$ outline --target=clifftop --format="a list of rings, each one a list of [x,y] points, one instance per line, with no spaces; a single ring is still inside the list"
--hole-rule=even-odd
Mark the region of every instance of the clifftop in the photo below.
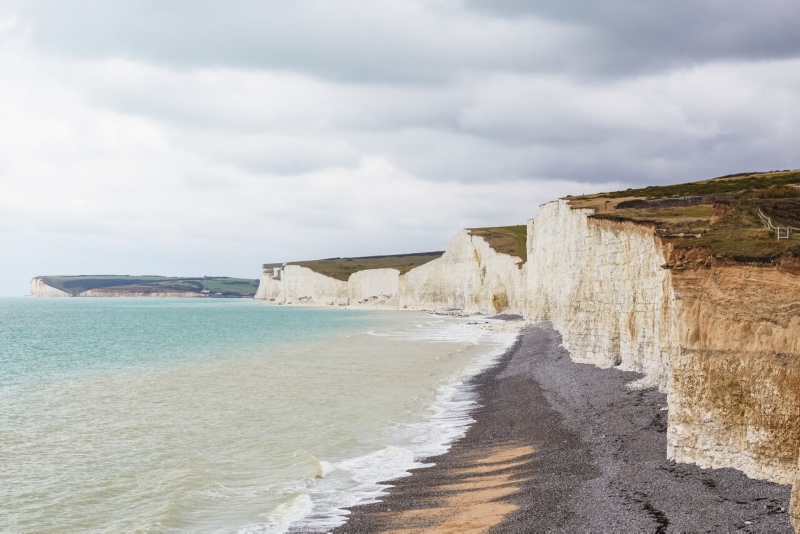
[[[800,254],[800,237],[795,237],[793,229],[800,229],[800,171],[774,171],[765,173],[745,173],[696,182],[665,186],[657,186],[577,197],[567,197],[572,208],[590,208],[596,210],[592,218],[632,222],[653,227],[656,234],[674,240],[676,249],[702,248],[715,257],[737,262],[770,262]],[[779,240],[774,227],[781,227],[788,238]]]
[[[391,268],[399,270],[401,275],[415,268],[441,257],[444,251],[405,254],[342,258],[332,258],[316,260],[263,264],[263,269],[279,268],[285,265],[295,265],[308,268],[315,272],[340,281],[347,281],[352,274],[366,270]],[[467,229],[470,235],[479,236],[486,240],[490,247],[499,253],[521,258],[525,262],[527,257],[526,248],[527,227],[523,224],[514,226],[477,228]]]
[[[527,232],[527,225],[515,225],[517,226],[494,227],[478,228],[468,229],[470,235],[479,236],[486,240],[490,247],[497,252],[520,258],[523,260],[519,267],[527,260],[526,240]]]
[[[345,258],[334,258],[295,262],[288,262],[287,265],[296,265],[309,268],[313,271],[337,280],[347,281],[350,275],[363,270],[393,268],[399,270],[400,274],[404,274],[410,270],[440,257],[444,251],[418,253]],[[283,263],[263,264],[264,268],[283,267]]]

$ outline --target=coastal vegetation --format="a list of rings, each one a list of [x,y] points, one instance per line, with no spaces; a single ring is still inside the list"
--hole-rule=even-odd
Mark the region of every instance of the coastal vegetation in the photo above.
[[[376,269],[393,268],[399,270],[400,274],[404,274],[410,270],[440,257],[445,251],[428,252],[396,255],[387,255],[344,258],[332,258],[317,260],[294,262],[289,262],[288,265],[296,265],[309,268],[313,271],[338,280],[347,281],[350,275],[357,272],[370,269]],[[263,264],[264,268],[282,267],[281,263]]]
[[[45,284],[70,294],[76,295],[92,289],[118,290],[129,292],[175,292],[206,293],[214,296],[231,297],[252,297],[257,290],[259,281],[255,279],[246,279],[223,277],[198,277],[194,278],[178,277],[149,276],[111,275],[82,275],[78,276],[49,276],[41,277]]]
[[[469,229],[470,235],[479,236],[485,239],[492,248],[497,252],[521,258],[524,264],[527,260],[527,251],[526,247],[527,231],[527,225],[516,225],[514,226],[477,228]]]
[[[766,189],[772,186],[782,186],[800,183],[800,171],[793,171],[785,170],[762,173],[746,173],[724,176],[707,180],[664,186],[650,186],[643,188],[626,190],[600,194],[595,196],[601,198],[608,198],[641,197],[649,199],[668,198],[738,192],[749,189]]]
[[[758,215],[759,211],[771,219],[776,226],[800,228],[800,199],[759,199],[742,199],[731,203],[727,213],[705,229],[696,237],[685,240],[678,244],[679,248],[708,247],[714,254],[743,260],[754,259],[775,259],[781,256],[800,253],[800,237],[789,232],[789,238],[778,240],[774,231],[765,227]]]
[[[782,257],[793,257],[800,254],[800,235],[795,235],[794,229],[800,227],[800,171],[776,171],[768,173],[747,173],[691,183],[666,186],[657,186],[579,197],[568,198],[573,208],[592,208],[596,210],[592,218],[621,221],[630,221],[654,227],[658,235],[675,239],[675,246],[680,249],[703,248],[718,257],[738,261],[774,261]],[[768,219],[773,226],[782,228],[787,239],[777,239],[776,231],[767,224]]]

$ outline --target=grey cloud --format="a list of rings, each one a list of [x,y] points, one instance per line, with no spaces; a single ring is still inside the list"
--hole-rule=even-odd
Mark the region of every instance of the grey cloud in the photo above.
[[[200,154],[208,165],[236,167],[252,174],[293,175],[333,168],[355,168],[364,155],[383,155],[395,166],[430,181],[488,182],[511,179],[535,180],[553,178],[589,183],[623,182],[635,185],[705,178],[751,168],[797,167],[792,133],[800,128],[799,97],[785,90],[800,81],[787,73],[797,63],[777,64],[765,67],[745,63],[620,81],[586,80],[548,75],[499,75],[465,78],[456,83],[425,87],[368,86],[321,81],[306,77],[222,70],[202,74],[146,69],[119,78],[137,80],[132,84],[90,79],[86,91],[104,106],[161,122],[171,145],[189,153]]]
[[[465,0],[468,6],[484,14],[517,20],[522,17],[534,17],[584,28],[592,36],[581,49],[567,51],[582,54],[586,61],[573,57],[566,60],[572,69],[603,76],[634,72],[649,72],[708,61],[748,59],[756,60],[795,57],[800,53],[800,35],[797,31],[797,22],[800,18],[800,3],[790,0],[767,0],[756,2],[749,0],[708,1],[688,0],[663,1],[659,0],[613,0],[586,2],[562,0]]]
[[[370,1],[227,2],[223,8],[211,0],[123,2],[33,0],[22,4],[18,27],[31,31],[35,44],[54,53],[89,58],[134,58],[134,71],[101,75],[85,83],[94,105],[162,122],[173,142],[189,152],[202,154],[211,165],[232,166],[253,174],[294,175],[330,168],[354,168],[364,154],[383,155],[397,167],[428,180],[484,181],[555,178],[591,183],[621,181],[634,185],[699,178],[751,168],[798,165],[789,141],[800,127],[794,123],[796,101],[791,99],[782,110],[767,98],[738,101],[737,90],[772,92],[770,87],[793,83],[774,70],[761,71],[746,62],[798,56],[800,37],[792,23],[800,18],[800,4],[787,0],[708,2],[678,0],[671,2],[470,0],[432,3]],[[720,62],[752,78],[693,79],[692,70]],[[664,72],[682,65],[685,80],[673,80]]]
[[[292,2],[233,0],[222,5],[211,0],[189,0],[124,2],[35,0],[22,4],[19,25],[28,29],[37,45],[52,52],[92,58],[121,56],[180,67],[221,66],[301,72],[328,79],[374,83],[425,84],[450,80],[465,72],[548,72],[594,77],[614,77],[653,72],[711,61],[748,59],[755,60],[795,57],[800,53],[800,34],[796,30],[800,6],[795,0],[708,0],[660,0],[579,2],[560,0],[470,0],[447,2],[326,2],[310,0]]]
[[[194,0],[122,2],[36,0],[22,4],[19,25],[30,31],[37,45],[52,52],[91,58],[121,56],[177,66],[227,66],[305,72],[330,79],[419,84],[444,80],[465,69],[522,69],[533,61],[538,65],[553,63],[552,53],[561,40],[569,35],[570,28],[557,23],[489,21],[463,11],[457,4],[414,2],[298,1],[294,2],[234,0],[222,4],[209,0]],[[542,37],[537,43],[530,39],[532,32]]]
[[[213,167],[234,167],[256,175],[295,175],[330,168],[354,168],[364,155],[384,155],[398,168],[428,180],[471,182],[554,178],[591,183],[623,181],[632,184],[688,180],[746,169],[799,166],[791,143],[798,128],[797,99],[789,97],[780,107],[773,98],[795,82],[778,68],[762,70],[732,57],[780,58],[797,50],[798,37],[788,21],[797,20],[798,3],[769,1],[766,8],[742,2],[590,2],[468,2],[469,11],[456,2],[431,4],[366,2],[232,2],[221,8],[214,2],[74,2],[35,1],[23,3],[17,27],[31,30],[35,43],[55,52],[93,58],[142,58],[119,67],[61,67],[94,105],[163,123],[168,142],[186,152],[200,155]],[[708,61],[727,57],[728,78],[693,78],[693,69],[685,69],[677,80],[658,73],[608,78],[583,76],[582,68],[606,71],[650,69],[672,62]],[[735,92],[743,90],[762,94],[742,100]],[[374,6],[390,6],[396,11],[384,13]],[[564,72],[551,72],[556,63]]]

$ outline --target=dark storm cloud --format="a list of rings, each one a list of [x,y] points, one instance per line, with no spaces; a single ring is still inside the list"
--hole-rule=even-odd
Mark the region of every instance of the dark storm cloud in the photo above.
[[[786,0],[767,0],[756,2],[749,0],[675,0],[667,2],[658,0],[621,1],[617,0],[595,1],[542,0],[538,1],[512,0],[465,0],[468,6],[483,14],[517,20],[523,17],[532,17],[584,28],[591,37],[584,42],[587,46],[567,51],[567,56],[582,68],[595,74],[607,74],[674,67],[678,65],[716,60],[771,59],[794,57],[800,54],[800,32],[796,31],[800,17],[800,3]],[[575,61],[578,54],[587,61]]]

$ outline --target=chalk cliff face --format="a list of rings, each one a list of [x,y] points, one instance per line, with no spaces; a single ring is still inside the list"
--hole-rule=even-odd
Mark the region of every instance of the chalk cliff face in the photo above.
[[[69,293],[63,291],[45,284],[41,278],[33,278],[30,282],[30,296],[43,297],[70,297]]]
[[[456,309],[469,313],[521,313],[525,294],[523,286],[524,281],[523,272],[519,265],[522,259],[497,252],[481,237],[470,235],[467,230],[462,230],[449,243],[444,254],[439,258],[409,271],[400,285],[399,304],[401,308],[432,310],[438,311]]]
[[[676,252],[670,243],[663,242],[646,226],[592,219],[590,210],[572,210],[564,200],[543,205],[537,218],[529,223],[526,275],[526,316],[534,320],[549,319],[560,331],[573,359],[603,367],[616,366],[646,374],[640,385],[656,385],[669,394],[668,458],[705,467],[734,467],[753,477],[790,485],[797,475],[800,430],[800,278],[792,270],[736,264],[717,265],[707,252]]]
[[[254,297],[255,300],[262,300],[273,301],[281,304],[285,303],[283,298],[282,291],[281,276],[282,272],[282,268],[264,267],[262,271],[258,288]]]
[[[526,268],[526,316],[536,321],[550,320],[563,336],[563,342],[574,360],[604,367],[617,366],[621,369],[645,373],[641,386],[657,386],[663,391],[668,390],[671,359],[677,351],[674,318],[674,299],[670,271],[660,267],[666,263],[660,240],[650,228],[638,225],[589,219],[593,210],[572,210],[567,201],[561,200],[543,205],[537,218],[528,223],[528,262]]]
[[[348,300],[351,307],[397,307],[397,296],[400,283],[400,270],[390,268],[388,269],[373,269],[356,272],[348,278]]]
[[[337,280],[315,272],[308,268],[295,265],[287,265],[279,270],[279,279],[274,274],[270,280],[268,272],[266,276],[267,284],[262,293],[270,300],[273,300],[281,304],[332,305],[348,305],[348,282]],[[262,271],[262,283],[266,277]]]

